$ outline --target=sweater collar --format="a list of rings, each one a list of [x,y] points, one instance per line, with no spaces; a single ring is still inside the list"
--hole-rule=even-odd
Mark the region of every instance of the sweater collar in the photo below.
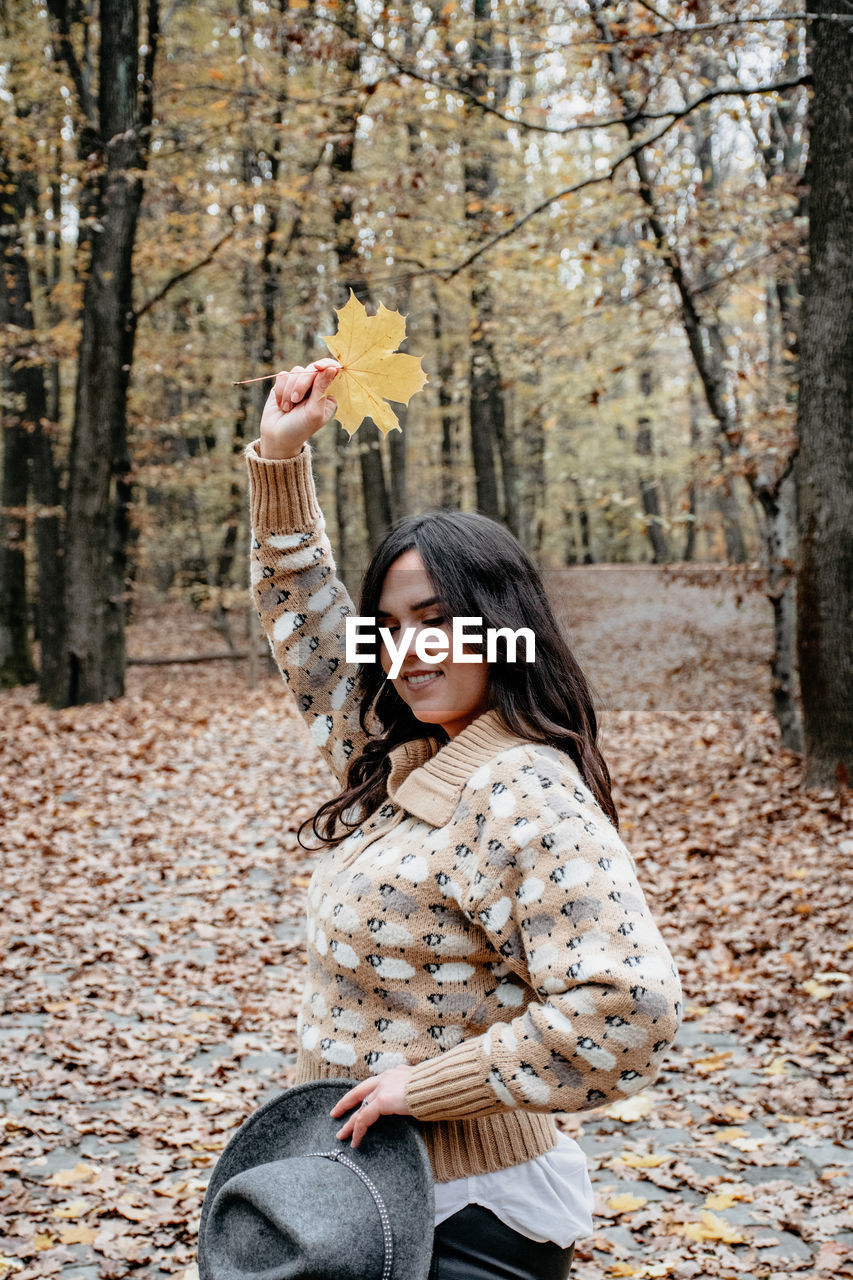
[[[389,754],[391,769],[387,783],[389,798],[413,815],[434,826],[443,826],[450,821],[466,782],[477,769],[507,748],[528,743],[527,739],[509,730],[496,710],[490,708],[443,746],[435,737],[418,738],[396,746]]]

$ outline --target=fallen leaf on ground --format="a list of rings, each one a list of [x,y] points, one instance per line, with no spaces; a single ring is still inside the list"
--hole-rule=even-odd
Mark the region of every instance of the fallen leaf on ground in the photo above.
[[[670,1154],[658,1154],[652,1153],[643,1155],[627,1151],[615,1158],[618,1162],[631,1168],[656,1168],[671,1159]]]
[[[47,1184],[58,1187],[67,1187],[79,1182],[85,1182],[95,1177],[98,1171],[84,1162],[80,1162],[71,1169],[58,1171],[46,1180]]]
[[[702,1211],[699,1223],[688,1223],[680,1224],[674,1228],[677,1233],[698,1242],[707,1241],[719,1241],[729,1244],[746,1243],[745,1238],[740,1231],[709,1211]]]
[[[61,1233],[60,1238],[63,1244],[82,1244],[89,1245],[93,1243],[98,1234],[98,1229],[85,1226],[81,1224],[75,1227],[64,1228]]]
[[[648,1094],[642,1093],[627,1099],[612,1104],[605,1109],[605,1114],[611,1118],[623,1122],[630,1122],[639,1120],[648,1115],[652,1108],[652,1100]]]
[[[609,1206],[618,1212],[623,1213],[630,1213],[648,1203],[647,1198],[633,1195],[632,1193],[623,1193],[610,1197],[607,1202]]]

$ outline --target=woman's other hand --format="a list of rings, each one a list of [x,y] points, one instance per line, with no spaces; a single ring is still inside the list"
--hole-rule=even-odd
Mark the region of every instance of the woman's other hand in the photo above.
[[[260,430],[261,434],[260,455],[268,459],[286,459],[297,455],[305,442],[333,417],[337,403],[325,394],[331,382],[341,367],[337,361],[328,358],[319,360],[306,368],[299,366],[278,374],[263,411]]]
[[[336,1134],[338,1140],[344,1140],[352,1135],[351,1147],[357,1148],[368,1129],[380,1116],[388,1114],[411,1115],[405,1096],[406,1085],[413,1066],[404,1064],[384,1071],[377,1076],[361,1082],[342,1097],[329,1114],[335,1119],[347,1111],[356,1108]]]

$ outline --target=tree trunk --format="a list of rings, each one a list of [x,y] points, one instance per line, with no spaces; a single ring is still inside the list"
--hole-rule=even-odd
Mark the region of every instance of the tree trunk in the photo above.
[[[98,110],[102,168],[99,176],[98,215],[91,236],[91,257],[85,285],[66,505],[65,650],[63,706],[98,701],[121,695],[124,687],[125,574],[130,492],[126,404],[136,325],[132,302],[132,255],[142,194],[140,170],[144,166],[148,139],[143,143],[138,88],[139,0],[101,0]],[[148,43],[156,45],[158,12],[156,0],[150,0]]]
[[[793,475],[790,471],[773,492],[766,488],[760,495],[765,517],[765,534],[768,563],[768,580],[767,593],[773,609],[774,646],[771,661],[773,708],[780,731],[782,745],[799,754],[803,749],[802,723],[797,703],[796,642],[796,593],[794,589],[794,564],[788,557],[788,550],[795,543],[796,509]]]
[[[37,395],[40,382],[42,403],[45,396],[40,368],[26,365],[26,340],[33,327],[29,271],[22,244],[16,210],[19,188],[4,156],[0,152],[0,183],[7,194],[0,204],[0,236],[3,242],[0,263],[0,323],[5,331],[22,330],[21,351],[10,350],[0,373],[0,416],[3,445],[2,506],[0,510],[0,686],[9,687],[34,681],[36,673],[32,658],[27,595],[26,528],[30,454],[28,435],[39,407]]]
[[[687,494],[688,509],[687,530],[682,559],[688,562],[696,559],[697,537],[697,487],[695,477],[695,463],[691,457]],[[697,449],[701,441],[700,418],[700,394],[692,382],[689,396],[690,412],[690,441],[691,453]]]
[[[444,339],[444,330],[440,296],[434,283],[432,290],[433,310],[433,336],[438,368],[438,396],[441,419],[441,505],[446,508],[459,508],[461,499],[458,472],[458,457],[455,445],[456,416],[453,412],[454,396],[453,390],[454,374],[452,353]]]
[[[369,287],[363,277],[353,221],[353,193],[352,178],[357,127],[361,111],[360,78],[361,62],[358,43],[358,13],[355,0],[347,0],[339,8],[337,20],[344,38],[344,46],[340,60],[342,85],[341,102],[336,114],[330,166],[332,177],[331,199],[335,239],[334,245],[342,283],[341,304],[346,302],[350,288],[362,303],[370,301]],[[357,449],[361,468],[364,511],[370,554],[375,549],[391,523],[391,507],[380,448],[382,434],[372,421],[366,420],[359,429],[356,443],[338,444],[338,451]]]
[[[471,443],[478,511],[496,520],[510,517],[507,489],[514,485],[514,475],[505,476],[503,504],[500,495],[496,455],[502,443],[506,451],[506,422],[504,398],[499,369],[492,341],[494,304],[487,270],[479,261],[471,269],[471,322],[469,387]],[[488,236],[490,219],[489,203],[497,186],[497,177],[488,145],[489,131],[482,113],[468,104],[466,125],[461,137],[463,160],[466,222],[474,245]],[[474,25],[469,67],[463,78],[464,88],[483,101],[489,99],[491,62],[494,56],[493,23],[490,0],[474,0],[473,15]]]
[[[853,148],[849,145],[853,132],[853,29],[848,25],[819,20],[811,23],[813,89],[808,177],[810,188],[809,271],[805,290],[801,344],[801,382],[798,415],[799,452],[796,463],[799,538],[797,639],[803,711],[806,787],[848,786],[853,768],[853,648],[850,641],[850,621],[853,616],[853,237]],[[833,11],[829,0],[816,0],[815,9],[820,15]]]
[[[260,270],[246,251],[241,272],[242,339],[242,359],[246,379],[256,378],[259,353],[264,364],[272,359],[272,351],[265,353],[274,333],[277,280],[272,253],[278,214],[277,187],[281,127],[274,131],[270,181],[267,192],[266,222]],[[245,497],[243,467],[240,461],[245,447],[248,425],[254,430],[260,419],[270,383],[252,383],[238,387],[238,399],[232,433],[231,450],[237,466],[231,481],[224,533],[217,557],[215,583],[218,596],[215,615],[217,625],[226,624],[221,594],[228,584],[237,549],[238,535],[244,524]],[[238,9],[243,90],[242,109],[241,182],[248,201],[254,179],[259,176],[258,156],[250,112],[250,88],[248,70],[251,48],[247,0],[239,0]],[[280,94],[275,119],[280,127],[282,115]],[[256,295],[258,276],[261,299],[260,307]],[[282,64],[281,72],[286,78],[286,64]]]
[[[29,446],[22,413],[17,410],[10,376],[4,371],[0,393],[2,400],[3,471],[2,480],[2,511],[0,515],[0,686],[9,687],[32,682],[37,678],[31,651],[26,580],[26,508],[29,474]]]
[[[657,479],[652,475],[641,475],[639,479],[640,496],[645,517],[645,531],[652,549],[652,562],[657,564],[666,562],[669,558],[666,542],[661,525],[660,505]],[[638,456],[653,460],[653,447],[651,421],[647,418],[640,416],[635,441],[635,451]]]

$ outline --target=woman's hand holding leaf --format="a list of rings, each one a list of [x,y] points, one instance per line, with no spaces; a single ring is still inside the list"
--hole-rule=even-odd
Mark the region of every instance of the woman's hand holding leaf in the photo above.
[[[336,400],[326,397],[326,392],[341,367],[336,359],[320,359],[306,368],[299,366],[277,375],[264,409],[261,421],[261,456],[268,459],[284,459],[296,456],[305,442],[334,416],[336,409]]]

